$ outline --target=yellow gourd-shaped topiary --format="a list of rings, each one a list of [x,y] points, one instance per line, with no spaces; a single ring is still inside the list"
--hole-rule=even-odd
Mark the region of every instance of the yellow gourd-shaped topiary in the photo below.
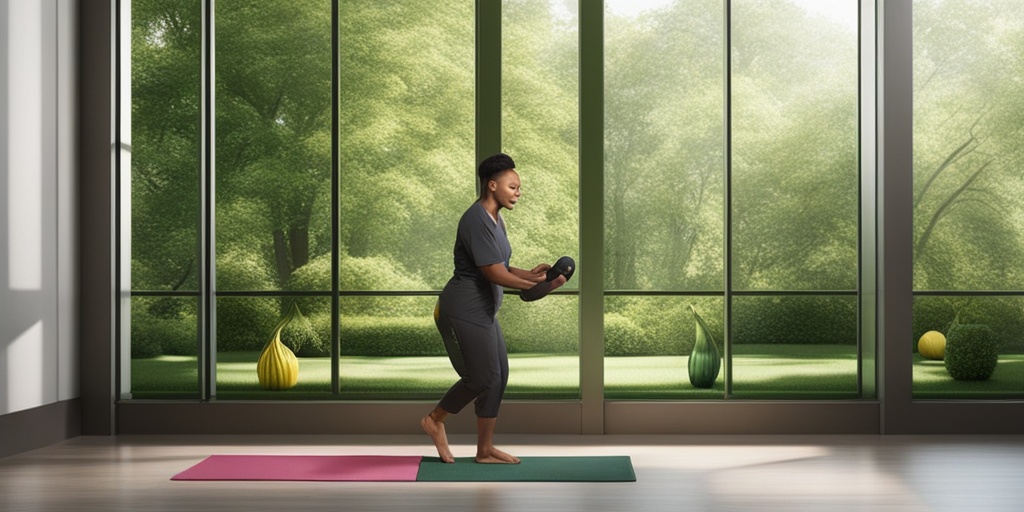
[[[926,359],[937,360],[943,360],[945,351],[946,342],[946,338],[941,332],[932,330],[925,333],[919,339],[917,348],[920,355]]]
[[[280,335],[284,327],[299,313],[296,305],[293,301],[287,313],[278,323],[275,327],[272,337],[265,346],[259,358],[257,365],[257,374],[261,387],[268,390],[285,390],[295,386],[298,378],[298,360],[294,353],[281,342]]]

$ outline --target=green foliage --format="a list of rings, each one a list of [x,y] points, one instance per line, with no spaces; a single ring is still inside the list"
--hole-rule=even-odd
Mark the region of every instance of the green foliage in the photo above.
[[[858,70],[857,33],[825,23],[808,23],[795,5],[778,0],[748,3],[734,10],[732,126],[732,217],[733,283],[737,289],[774,290],[801,289],[855,289],[857,276],[858,188]]]
[[[131,183],[129,188],[131,200],[132,266],[132,284],[137,289],[161,290],[198,289],[196,256],[198,231],[199,185],[199,141],[201,30],[200,4],[185,0],[137,1],[132,3],[133,22],[131,35],[132,65]]]
[[[606,313],[604,319],[604,346],[606,356],[635,356],[663,354],[662,347],[649,343],[650,338],[645,335],[644,330],[630,318],[618,313]]]
[[[956,380],[986,380],[991,376],[996,367],[998,360],[996,341],[991,328],[983,324],[957,324],[948,335],[945,351],[945,367],[949,374]]]
[[[357,0],[340,3],[339,137],[340,287],[357,291],[437,291],[449,277],[456,221],[474,198],[474,9],[470,1],[396,2]],[[856,35],[826,23],[806,23],[805,14],[784,0],[765,0],[734,8],[732,63],[732,270],[736,289],[852,289],[856,288],[858,181]],[[326,0],[220,1],[216,2],[216,278],[219,291],[329,290],[331,285],[331,97],[330,2]],[[605,26],[605,112],[604,250],[606,288],[620,290],[719,290],[723,279],[723,241],[722,8],[716,1],[680,0],[632,20],[609,15]],[[915,1],[914,285],[916,289],[1019,289],[1024,281],[1024,237],[1021,232],[1024,154],[1021,115],[1024,35],[1017,0],[973,2]],[[131,283],[136,290],[197,290],[198,282],[201,12],[193,0],[132,0]],[[576,13],[557,11],[541,0],[508,0],[503,5],[502,145],[520,164],[525,196],[513,212],[505,212],[516,266],[527,267],[579,251],[578,82],[579,55]],[[732,311],[734,343],[854,344],[856,337],[856,302],[847,297],[739,298]],[[341,299],[343,352],[433,354],[444,350],[429,318],[429,298],[357,296]],[[606,355],[686,355],[693,348],[688,299],[608,297],[605,323]],[[915,301],[913,341],[928,329],[943,331],[958,311],[965,322],[990,324],[998,347],[1024,351],[1024,305],[1018,298],[963,300],[924,296]],[[577,353],[578,321],[574,299],[521,306],[511,295],[501,314],[510,352]],[[195,303],[174,300],[132,310],[132,352],[140,356],[195,352]],[[281,312],[282,300],[223,298],[217,302],[218,350],[259,350]],[[329,354],[329,300],[303,302],[305,336],[292,342],[304,356]],[[722,340],[722,314],[705,317],[716,340]],[[701,300],[700,311],[722,311],[721,299]]]
[[[196,356],[198,348],[197,338],[198,332],[195,311],[196,300],[191,298],[165,297],[137,297],[132,300],[130,312],[131,318],[131,353],[133,358],[147,358],[162,355],[173,355]]]
[[[912,323],[912,345],[917,351],[917,342],[924,333],[932,330],[948,334],[950,325],[960,307],[949,298],[935,297],[919,297],[914,300]]]
[[[341,140],[338,157],[342,174],[339,203],[342,220],[340,242],[343,252],[358,261],[385,259],[399,281],[375,281],[372,288],[351,289],[440,289],[451,273],[451,252],[457,219],[474,198],[474,4],[463,0],[436,2],[383,2],[360,0],[345,2],[340,11],[339,129]],[[417,275],[428,285],[406,288],[405,277]]]
[[[856,300],[850,297],[779,297],[767,298],[741,297],[736,299],[733,309],[733,339],[735,344],[817,344],[856,345],[858,322]]]
[[[257,254],[235,249],[226,249],[218,253],[217,274],[217,281],[218,289],[235,291],[236,290],[260,290],[273,289],[273,270],[267,266],[266,261]]]
[[[331,355],[331,318],[329,313],[324,314],[310,315],[303,316],[309,324],[310,330],[315,334],[314,343],[305,343],[295,352],[298,357],[326,357]]]
[[[1012,0],[992,0],[984,2],[956,2],[916,1],[914,7],[914,256],[914,281],[916,289],[965,289],[986,290],[1019,289],[1024,283],[1024,271],[1019,263],[1024,256],[1024,240],[1019,220],[1024,213],[1024,206],[1019,199],[1024,190],[1024,176],[1019,172],[1024,162],[1024,143],[1020,133],[1022,114],[1020,98],[1024,97],[1024,84],[1019,79],[1024,68],[1016,57],[1024,46],[1024,26],[1019,2]]]
[[[273,333],[273,329],[281,315],[281,307],[279,299],[264,297],[240,298],[229,297],[217,299],[217,351],[260,351]]]
[[[175,319],[159,318],[145,312],[141,311],[132,315],[131,334],[131,358],[149,358],[164,355],[178,355],[195,356],[198,351],[196,318]]]
[[[915,298],[913,314],[913,332],[914,340],[918,339],[923,333],[933,329],[947,334],[951,323],[959,312],[961,323],[985,324],[992,328],[995,342],[1002,353],[1024,352],[1024,300],[1017,297],[947,297],[925,296]]]
[[[722,281],[722,169],[722,9],[711,1],[676,1],[666,8],[632,21],[612,16],[606,20],[605,69],[605,285],[612,289],[716,289]]]
[[[538,353],[559,354],[578,353],[578,301],[573,297],[565,297],[556,295],[548,296],[542,300],[528,303],[522,302],[516,295],[505,295],[505,301],[499,313],[499,320],[503,330],[507,348],[510,353]]]
[[[294,308],[295,314],[280,333],[281,341],[295,353],[325,354],[330,352],[329,339],[329,329],[326,337],[321,334],[323,331],[318,330],[307,317],[303,315],[297,304],[293,301],[290,308]]]
[[[605,355],[612,356],[675,355],[687,357],[693,349],[695,339],[694,320],[689,305],[693,302],[701,311],[716,312],[703,317],[713,338],[717,341],[720,351],[722,347],[723,333],[722,300],[717,298],[689,297],[608,297],[606,301],[605,324]]]
[[[419,317],[391,317],[369,316],[343,317],[340,326],[341,354],[347,356],[413,356],[446,355],[445,349],[431,315],[425,314]]]

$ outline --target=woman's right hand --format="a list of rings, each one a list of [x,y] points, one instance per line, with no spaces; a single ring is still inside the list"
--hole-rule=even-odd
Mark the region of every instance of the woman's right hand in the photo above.
[[[551,283],[551,288],[550,286],[549,292],[554,290],[558,288],[567,282],[567,278],[563,275],[560,275],[554,279]]]

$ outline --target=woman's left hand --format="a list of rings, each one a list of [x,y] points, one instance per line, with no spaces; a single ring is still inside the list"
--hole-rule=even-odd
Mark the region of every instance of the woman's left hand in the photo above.
[[[542,282],[546,280],[546,274],[547,270],[551,268],[551,264],[542,264],[544,263],[538,265],[531,270],[531,275],[530,280],[536,283]]]

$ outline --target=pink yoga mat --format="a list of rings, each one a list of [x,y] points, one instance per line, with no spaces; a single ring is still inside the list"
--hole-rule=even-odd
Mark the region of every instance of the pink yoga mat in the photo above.
[[[190,468],[174,476],[171,480],[260,480],[305,481],[415,481],[422,456],[416,456],[282,455],[212,455]]]

